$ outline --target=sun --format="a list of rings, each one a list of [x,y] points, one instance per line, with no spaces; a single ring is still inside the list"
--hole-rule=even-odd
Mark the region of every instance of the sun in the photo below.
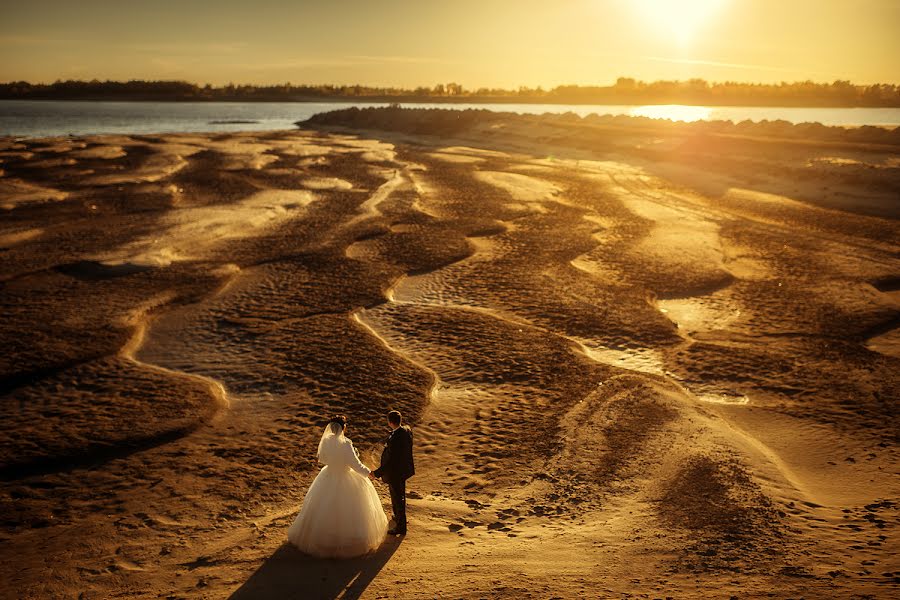
[[[691,41],[698,30],[711,16],[719,10],[726,0],[633,0],[633,5],[637,7],[643,17],[658,27],[672,35],[675,40],[681,44],[686,44]]]

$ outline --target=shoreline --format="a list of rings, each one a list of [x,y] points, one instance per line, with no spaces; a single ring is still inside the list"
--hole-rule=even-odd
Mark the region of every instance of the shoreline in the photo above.
[[[182,99],[154,97],[122,98],[97,96],[78,98],[26,98],[0,97],[0,101],[45,102],[111,102],[134,103],[138,102],[171,103],[200,103],[204,104],[227,103],[336,103],[351,104],[368,103],[391,104],[434,104],[438,105],[471,104],[510,104],[566,106],[678,106],[724,108],[842,109],[900,109],[900,105],[821,104],[747,103],[691,103],[679,102],[674,99],[667,101],[661,100],[636,103],[604,101],[600,102],[577,102],[539,98],[528,99],[503,97],[466,97],[452,98],[373,96],[348,97],[344,96],[326,97],[310,97],[289,99],[271,98],[244,98],[240,97],[209,99],[196,98]]]
[[[151,101],[26,101],[8,100],[5,105],[11,114],[0,115],[0,127],[6,130],[0,137],[18,139],[39,139],[43,137],[105,135],[152,135],[162,133],[217,133],[288,130],[291,124],[325,112],[353,108],[390,108],[397,105],[409,110],[460,111],[489,111],[502,115],[514,109],[524,116],[556,115],[571,119],[632,119],[636,122],[656,122],[658,126],[705,125],[715,130],[727,125],[741,128],[742,134],[783,135],[784,126],[806,126],[803,136],[815,139],[823,132],[809,128],[838,128],[845,131],[875,130],[893,132],[900,130],[900,108],[829,108],[693,106],[684,105],[598,105],[497,103],[493,104],[445,103],[405,104],[350,101],[284,103],[269,103],[276,108],[265,108],[264,103],[242,102],[181,102],[163,103]],[[874,114],[886,110],[880,118]],[[0,100],[0,112],[5,104]]]

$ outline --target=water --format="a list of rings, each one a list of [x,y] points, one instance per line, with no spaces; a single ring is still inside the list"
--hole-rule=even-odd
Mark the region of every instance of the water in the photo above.
[[[27,137],[113,133],[131,134],[173,132],[226,132],[294,129],[294,121],[304,120],[316,113],[354,106],[383,106],[379,103],[322,102],[307,103],[269,102],[139,102],[45,101],[0,100],[0,135]],[[637,115],[686,121],[705,119],[742,121],[747,119],[755,121],[781,119],[792,122],[819,122],[826,125],[853,126],[867,125],[900,126],[900,108],[821,108],[660,106],[565,105],[545,104],[442,104],[402,103],[405,107],[446,108],[475,108],[530,114],[573,112],[581,116],[590,114]],[[221,123],[221,121],[252,121],[243,123]]]

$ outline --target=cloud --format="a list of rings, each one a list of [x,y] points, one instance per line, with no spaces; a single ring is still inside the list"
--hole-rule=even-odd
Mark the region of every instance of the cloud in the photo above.
[[[451,64],[452,61],[428,57],[416,56],[389,56],[367,55],[354,55],[346,58],[358,61],[358,64],[369,63],[397,63],[420,64]]]
[[[304,69],[329,68],[355,66],[361,64],[357,61],[353,61],[343,58],[290,58],[274,61],[264,62],[260,61],[237,63],[233,64],[234,69],[238,69],[254,71],[274,71],[292,69]]]
[[[659,62],[719,67],[748,70],[790,73],[799,74],[799,69],[783,67],[746,63],[733,63],[698,59],[672,58],[653,56],[645,56],[644,59]],[[820,71],[805,72],[808,75],[822,75],[830,77],[834,77],[836,74]]]
[[[234,63],[235,68],[257,71],[270,71],[294,69],[313,69],[370,66],[376,64],[427,64],[450,63],[446,61],[425,57],[401,56],[351,55],[331,58],[321,57],[300,57],[268,62]]]
[[[645,59],[661,62],[675,63],[680,64],[692,64],[708,66],[716,66],[734,68],[758,70],[787,71],[791,71],[791,69],[764,65],[735,63],[722,62],[706,60],[672,58],[652,56],[645,57]]]
[[[149,60],[148,64],[158,71],[167,75],[178,74],[183,73],[183,63],[168,57],[154,57]]]
[[[0,35],[0,46],[14,46],[26,47],[56,45],[67,45],[71,44],[84,43],[84,40],[72,39],[65,39],[48,37],[37,35]]]
[[[167,55],[180,55],[185,56],[198,55],[231,55],[245,52],[248,46],[247,42],[234,41],[222,42],[213,41],[209,42],[189,42],[137,43],[115,44],[116,48],[131,50],[144,53],[153,53]]]
[[[41,35],[0,35],[0,46],[13,47],[81,46],[89,46],[93,48],[107,48],[118,53],[129,51],[133,52],[174,56],[187,56],[232,55],[247,51],[248,43],[240,41],[176,42],[125,42],[105,41],[94,39],[58,38]]]

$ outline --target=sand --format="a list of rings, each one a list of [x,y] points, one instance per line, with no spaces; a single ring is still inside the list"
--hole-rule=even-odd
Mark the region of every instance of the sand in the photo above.
[[[2,338],[0,596],[12,598],[316,598],[891,597],[899,584],[897,431],[900,240],[900,152],[889,144],[798,139],[790,132],[700,134],[689,128],[616,125],[552,117],[446,118],[415,114],[414,127],[394,109],[283,132],[0,140]],[[343,412],[365,463],[375,464],[389,408],[401,409],[415,430],[417,474],[410,482],[410,535],[391,539],[373,556],[346,561],[313,560],[286,545],[286,531],[316,470],[315,446],[328,415]]]

